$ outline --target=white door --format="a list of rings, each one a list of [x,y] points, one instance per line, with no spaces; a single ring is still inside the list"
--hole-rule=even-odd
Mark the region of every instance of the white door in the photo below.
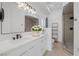
[[[74,5],[74,53],[75,55],[79,55],[79,2],[75,2]]]

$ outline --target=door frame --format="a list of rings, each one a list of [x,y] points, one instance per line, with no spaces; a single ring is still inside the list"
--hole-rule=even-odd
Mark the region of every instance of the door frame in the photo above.
[[[74,2],[70,2],[64,6],[63,9],[63,13],[62,14],[63,18],[62,23],[63,21],[62,25],[63,23],[63,29],[62,27],[63,31],[63,44],[65,44],[65,40],[64,42],[65,36],[65,28],[64,15],[64,9],[68,4],[73,3],[73,18],[74,16]],[[73,55],[74,55],[74,17],[73,19],[73,52],[72,53],[67,49],[65,47],[64,45],[65,50],[66,50]]]

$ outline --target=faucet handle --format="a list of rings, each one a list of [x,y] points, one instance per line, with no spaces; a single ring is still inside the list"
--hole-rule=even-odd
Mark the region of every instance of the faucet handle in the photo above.
[[[15,37],[13,37],[13,40],[15,40]]]
[[[22,38],[21,34],[20,37],[21,38]]]
[[[23,37],[19,34],[16,34],[16,38],[18,39]]]

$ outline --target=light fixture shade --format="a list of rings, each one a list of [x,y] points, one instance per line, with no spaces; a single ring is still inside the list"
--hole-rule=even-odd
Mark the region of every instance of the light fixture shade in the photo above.
[[[21,3],[17,6],[19,7],[23,7],[24,5],[25,4]]]
[[[25,12],[27,9],[28,13],[35,14],[36,14],[36,10],[30,6],[30,5],[25,2],[17,2],[19,8],[20,7],[21,9],[21,6],[24,10]]]
[[[27,10],[29,10],[29,6],[26,6]]]

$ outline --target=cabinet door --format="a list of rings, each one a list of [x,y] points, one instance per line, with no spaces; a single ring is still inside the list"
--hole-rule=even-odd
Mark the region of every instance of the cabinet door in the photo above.
[[[45,53],[47,45],[46,42],[47,42],[45,38],[42,38],[41,43],[41,55],[43,55]]]
[[[31,48],[30,48],[28,52],[30,52],[28,53],[32,55],[30,56],[40,56],[41,54],[41,45],[40,40],[38,40],[35,45]]]

